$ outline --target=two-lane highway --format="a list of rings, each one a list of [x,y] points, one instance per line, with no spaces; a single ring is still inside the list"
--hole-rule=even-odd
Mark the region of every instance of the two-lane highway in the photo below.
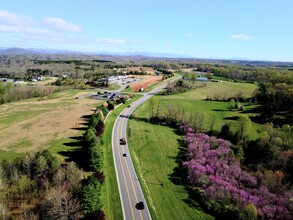
[[[121,203],[122,206],[123,218],[129,220],[131,219],[136,220],[145,220],[152,219],[140,185],[139,179],[137,178],[128,148],[127,135],[127,126],[128,118],[137,107],[150,98],[156,93],[165,88],[166,84],[163,84],[142,97],[138,100],[132,103],[131,106],[123,110],[119,116],[115,121],[112,133],[112,145],[114,161]],[[125,137],[126,145],[120,144],[120,139]],[[136,204],[143,201],[144,207],[143,209]],[[122,155],[126,153],[128,155]]]

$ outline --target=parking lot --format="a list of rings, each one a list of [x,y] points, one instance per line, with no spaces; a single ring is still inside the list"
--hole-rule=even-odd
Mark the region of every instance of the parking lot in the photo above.
[[[142,80],[139,78],[127,78],[125,79],[118,79],[112,80],[108,83],[112,84],[116,84],[120,86],[121,87],[117,90],[113,91],[106,91],[94,93],[90,95],[91,98],[99,100],[112,100],[115,96],[119,96],[120,95],[120,91],[124,90],[126,87],[132,83]]]
[[[112,84],[113,83],[120,85],[122,87],[126,86],[134,82],[141,80],[140,78],[129,78],[125,79],[118,79],[108,82]]]

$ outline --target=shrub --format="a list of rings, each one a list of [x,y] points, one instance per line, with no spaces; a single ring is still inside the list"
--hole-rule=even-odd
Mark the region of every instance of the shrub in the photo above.
[[[90,166],[94,171],[98,171],[101,168],[102,164],[101,150],[99,145],[97,144],[99,143],[95,143],[89,150],[88,155],[89,153]]]
[[[102,206],[101,199],[101,184],[96,177],[92,176],[90,176],[86,181],[85,185],[82,188],[82,206],[86,214],[91,214],[99,210],[101,210]]]
[[[126,98],[121,98],[122,103],[125,104],[126,102]]]
[[[101,171],[97,171],[92,175],[95,176],[102,184],[105,180],[105,176],[103,172]]]
[[[105,117],[107,115],[109,111],[108,110],[104,105],[101,105],[98,107],[102,112]]]
[[[189,183],[194,187],[198,187],[204,190],[204,197],[209,200],[214,201],[209,203],[212,209],[217,212],[229,212],[230,214],[236,210],[241,210],[246,207],[246,211],[245,215],[253,216],[253,209],[252,205],[256,207],[258,215],[262,216],[266,219],[291,219],[292,208],[289,203],[289,198],[292,197],[292,193],[281,191],[278,193],[273,193],[266,187],[262,181],[263,177],[260,173],[256,176],[242,170],[239,161],[233,155],[231,151],[231,145],[227,140],[211,138],[208,135],[196,133],[187,133],[185,139],[188,144],[188,156],[187,161],[182,164],[188,168],[189,173],[188,178]],[[232,208],[227,209],[227,207],[232,205]],[[214,204],[215,201],[219,206]],[[184,130],[189,130],[185,128]]]
[[[89,126],[96,127],[96,126],[101,119],[101,115],[97,113],[96,113],[92,115],[91,114],[91,118],[90,121]]]
[[[93,220],[105,220],[106,219],[105,216],[104,212],[101,210],[99,210],[97,211],[92,214],[91,213],[90,219]]]
[[[114,110],[114,105],[110,103],[109,105],[108,103],[108,109],[109,111]]]
[[[96,131],[96,135],[99,136],[101,136],[103,134],[105,125],[104,125],[103,121],[99,121],[96,127],[95,126]]]

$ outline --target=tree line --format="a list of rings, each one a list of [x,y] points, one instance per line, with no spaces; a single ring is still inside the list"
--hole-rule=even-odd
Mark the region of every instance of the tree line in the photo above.
[[[0,219],[18,219],[31,220],[35,219],[44,220],[50,219],[54,220],[67,219],[105,219],[105,215],[102,209],[103,205],[101,199],[102,189],[105,177],[101,169],[103,165],[103,154],[101,137],[104,131],[104,119],[112,107],[110,102],[108,108],[103,105],[98,106],[96,112],[90,117],[87,130],[83,135],[81,143],[81,150],[79,154],[80,161],[79,166],[91,173],[86,175],[74,162],[63,162],[57,157],[53,155],[47,150],[33,154],[28,154],[21,158],[16,159],[12,161],[3,160],[0,164]]]
[[[30,98],[38,97],[42,97],[50,95],[53,93],[61,91],[66,89],[66,87],[47,86],[45,87],[35,87],[25,86],[27,87],[19,86],[15,86],[14,87],[12,83],[1,83],[0,81],[0,104],[2,104],[10,102],[17,101]]]

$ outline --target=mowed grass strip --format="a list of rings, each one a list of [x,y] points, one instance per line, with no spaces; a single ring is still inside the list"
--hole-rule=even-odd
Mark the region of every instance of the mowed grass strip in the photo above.
[[[149,205],[150,211],[153,219],[213,219],[213,217],[207,214],[198,207],[196,208],[189,205],[183,200],[188,200],[188,194],[183,185],[175,185],[170,178],[173,173],[173,169],[177,167],[176,158],[178,154],[180,145],[179,142],[183,138],[175,134],[175,129],[163,126],[150,124],[146,121],[138,119],[131,119],[129,122],[129,130],[128,130],[130,154],[134,164],[147,201]],[[138,118],[143,118],[147,113],[147,104],[143,104],[136,112]]]

